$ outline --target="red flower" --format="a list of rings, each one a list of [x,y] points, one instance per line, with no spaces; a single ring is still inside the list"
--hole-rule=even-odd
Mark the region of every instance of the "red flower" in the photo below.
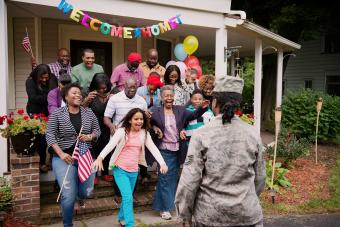
[[[28,116],[24,116],[23,119],[25,120],[29,120],[31,118]]]
[[[42,117],[41,119],[46,122],[48,122],[48,117]]]
[[[7,119],[7,123],[10,124],[12,124],[14,120],[13,118],[8,117]]]
[[[254,119],[254,114],[249,114],[249,117],[253,119]]]
[[[22,109],[20,109],[16,112],[20,115],[24,114],[24,110]]]
[[[33,114],[33,117],[36,119],[40,118],[39,117],[39,115],[37,114]]]
[[[42,117],[46,117],[45,114],[41,113],[40,114],[39,116]]]
[[[239,116],[243,115],[242,111],[239,110],[241,109],[237,109],[234,113]]]
[[[4,117],[2,115],[0,118],[0,125],[3,125]]]

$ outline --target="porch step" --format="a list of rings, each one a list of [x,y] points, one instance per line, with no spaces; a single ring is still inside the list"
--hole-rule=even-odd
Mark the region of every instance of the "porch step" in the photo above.
[[[106,215],[110,215],[118,211],[121,199],[115,195],[113,187],[111,182],[107,182],[100,179],[99,184],[95,185],[94,192],[92,197],[86,200],[85,208],[79,210],[75,210],[74,215],[75,220],[84,218],[88,218]],[[40,182],[41,201],[41,205],[40,220],[37,220],[38,224],[51,224],[62,220],[60,204],[55,203],[59,192],[56,192],[54,188],[54,182]],[[136,191],[134,198],[134,208],[141,210],[149,210],[152,203],[153,197],[157,180],[157,176],[155,173],[151,173],[151,177],[148,182],[143,185],[138,181]]]
[[[74,210],[74,219],[79,220],[84,218],[88,218],[101,216],[106,215],[110,215],[117,212],[120,206],[120,198],[112,196],[109,197],[105,197],[93,199],[87,199],[85,202],[85,208]],[[54,203],[46,204],[41,204],[40,219],[36,222],[41,225],[44,224],[46,225],[62,221],[62,218],[60,204],[58,204],[53,200]],[[148,192],[138,192],[134,197],[134,207],[139,210],[149,210],[152,203],[153,197],[153,190]]]

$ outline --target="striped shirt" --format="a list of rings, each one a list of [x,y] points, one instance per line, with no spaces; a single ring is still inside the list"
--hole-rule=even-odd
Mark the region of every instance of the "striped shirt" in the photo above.
[[[210,120],[214,118],[214,114],[210,108],[208,108],[208,109],[202,116],[197,119],[190,121],[185,129],[186,133],[186,136],[190,138],[196,130],[197,129],[210,122]],[[190,106],[186,108],[188,110],[192,112],[193,112],[196,110],[191,104]]]
[[[72,68],[70,64],[69,64],[66,66],[61,65],[58,61],[57,62],[48,64],[48,65],[50,69],[52,74],[53,73],[59,80],[59,73],[60,69],[64,69],[68,72],[66,73],[71,76],[71,74]]]
[[[141,130],[137,132],[129,132],[127,141],[124,147],[120,153],[115,163],[115,165],[128,172],[138,172],[138,164],[140,156],[140,154],[142,150],[143,140],[142,142],[141,137],[142,131]]]
[[[50,147],[54,144],[58,144],[59,147],[64,151],[72,147],[76,142],[78,135],[70,119],[68,108],[69,107],[65,106],[57,109],[50,115],[47,125],[46,138],[48,146]],[[98,139],[101,133],[97,118],[96,117],[92,110],[88,108],[80,107],[81,115],[81,120],[83,129],[82,130],[82,134],[86,134],[95,133]],[[87,142],[88,146],[91,147],[91,142]]]
[[[147,104],[145,100],[140,96],[136,94],[132,99],[131,99],[126,96],[124,91],[121,91],[110,98],[107,104],[105,111],[104,116],[107,117],[111,118],[114,125],[119,125],[120,127],[122,120],[131,109],[135,108],[139,108],[145,111],[147,110]]]

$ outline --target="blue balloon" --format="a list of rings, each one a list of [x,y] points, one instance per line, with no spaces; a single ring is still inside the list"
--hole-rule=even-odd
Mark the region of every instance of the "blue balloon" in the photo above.
[[[183,61],[186,59],[187,55],[188,54],[184,51],[184,47],[182,43],[178,44],[175,47],[174,52],[175,56],[178,60]]]

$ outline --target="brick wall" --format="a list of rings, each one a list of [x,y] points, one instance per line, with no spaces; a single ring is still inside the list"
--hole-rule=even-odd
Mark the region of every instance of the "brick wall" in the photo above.
[[[13,206],[13,211],[15,216],[21,217],[34,217],[39,216],[40,212],[40,191],[39,168],[39,157],[37,154],[31,157],[21,157],[16,154],[12,149],[10,157],[10,161],[12,180],[12,192],[14,197]]]

